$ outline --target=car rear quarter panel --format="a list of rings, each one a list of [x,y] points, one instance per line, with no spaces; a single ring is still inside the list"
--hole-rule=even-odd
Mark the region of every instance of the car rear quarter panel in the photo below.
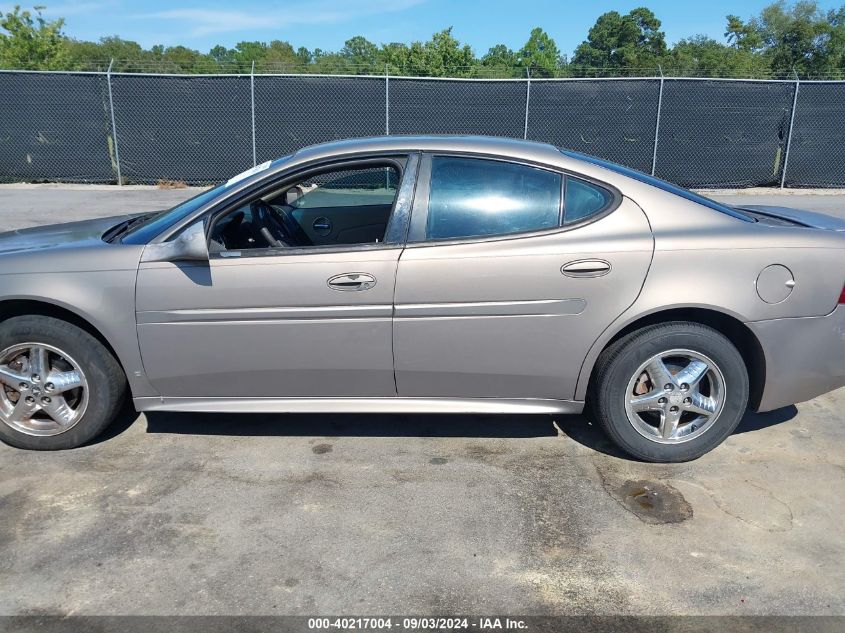
[[[581,399],[585,396],[591,371],[598,356],[615,334],[643,316],[675,308],[703,308],[726,314],[746,323],[775,319],[785,319],[825,315],[834,310],[845,276],[845,236],[835,232],[799,227],[768,226],[761,223],[746,222],[642,184],[633,181],[617,185],[638,201],[650,220],[655,242],[653,263],[639,297],[595,342],[584,361],[575,398]],[[795,283],[794,289],[786,299],[778,303],[767,303],[758,296],[756,281],[763,269],[772,264],[779,264],[791,270]],[[764,354],[771,356],[764,343]],[[796,319],[796,329],[800,329],[800,321]]]

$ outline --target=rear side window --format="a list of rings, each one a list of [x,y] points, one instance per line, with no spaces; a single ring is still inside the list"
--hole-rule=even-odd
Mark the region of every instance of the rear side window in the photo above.
[[[583,180],[567,176],[564,203],[564,224],[569,224],[583,220],[603,211],[611,203],[613,198],[611,193],[603,188]]]
[[[506,234],[540,230],[559,226],[562,183],[560,174],[533,167],[493,160],[442,156],[432,158],[428,212],[426,226],[426,238],[431,240]]]

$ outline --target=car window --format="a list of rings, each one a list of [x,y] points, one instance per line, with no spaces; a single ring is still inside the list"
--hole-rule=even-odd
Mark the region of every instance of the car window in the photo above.
[[[569,224],[583,220],[604,210],[613,200],[612,194],[607,190],[601,187],[580,179],[567,176],[564,201],[564,223]]]
[[[119,236],[124,244],[142,244],[146,243],[208,203],[234,189],[249,178],[260,179],[266,170],[278,167],[290,160],[291,156],[286,156],[249,169],[238,175],[181,203],[166,211],[149,215],[141,221],[132,224],[124,234]]]
[[[562,154],[578,160],[585,161],[647,184],[733,217],[749,222],[755,222],[756,220],[738,209],[718,202],[666,181],[633,169],[592,156],[569,150],[560,150]]]
[[[361,206],[392,204],[398,185],[398,171],[392,167],[376,168],[331,172],[315,176],[298,184],[287,192],[285,202],[295,209],[322,208],[347,208]]]
[[[540,168],[499,161],[471,158],[437,156],[432,159],[426,233],[426,239],[442,239],[507,234],[551,228],[559,225],[561,198],[561,175]]]
[[[331,170],[307,177],[269,195],[251,201],[217,219],[211,231],[210,250],[214,252],[291,247],[329,246],[372,243],[378,243],[383,241],[399,185],[400,171],[394,164],[384,166]]]

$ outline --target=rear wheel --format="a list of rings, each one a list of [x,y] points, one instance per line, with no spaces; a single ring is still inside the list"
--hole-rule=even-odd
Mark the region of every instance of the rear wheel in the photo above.
[[[603,352],[598,362],[592,398],[598,423],[610,438],[625,452],[644,460],[658,462],[680,462],[694,459],[713,449],[732,433],[746,410],[749,392],[747,371],[741,356],[733,344],[718,331],[700,324],[688,322],[672,322],[646,327],[621,338]]]
[[[16,447],[39,450],[53,450],[77,447],[94,438],[111,422],[118,410],[125,392],[125,378],[119,365],[102,343],[81,328],[61,320],[50,317],[32,315],[11,318],[0,324],[0,439]]]

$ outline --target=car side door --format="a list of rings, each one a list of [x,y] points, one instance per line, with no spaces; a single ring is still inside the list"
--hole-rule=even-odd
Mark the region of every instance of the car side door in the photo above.
[[[394,352],[398,395],[405,397],[435,397],[572,399],[586,352],[602,331],[635,300],[644,282],[653,252],[653,238],[646,216],[636,204],[607,185],[542,166],[469,156],[426,155],[421,165],[408,242],[398,264],[395,297]]]
[[[307,178],[309,188],[320,177],[325,196],[333,199],[331,214],[346,231],[353,230],[355,221],[370,228],[357,233],[365,238],[345,242],[331,241],[334,228],[322,236],[327,240],[319,245],[300,235],[302,226],[289,229],[289,234],[263,237],[275,224],[261,221],[262,214],[273,214],[290,223],[290,197],[286,189],[306,181],[306,175],[276,191],[238,202],[209,219],[209,262],[142,262],[138,272],[136,296],[137,331],[145,370],[151,383],[165,399],[214,399],[224,407],[227,400],[326,397],[395,397],[392,351],[392,308],[396,266],[403,246],[418,159],[415,155],[322,166]],[[376,216],[369,216],[359,208],[372,199],[378,199]],[[385,185],[383,171],[392,169],[399,174]],[[349,173],[360,175],[358,184],[350,185]],[[382,180],[371,183],[368,179],[372,171]],[[372,225],[382,224],[377,232]]]

